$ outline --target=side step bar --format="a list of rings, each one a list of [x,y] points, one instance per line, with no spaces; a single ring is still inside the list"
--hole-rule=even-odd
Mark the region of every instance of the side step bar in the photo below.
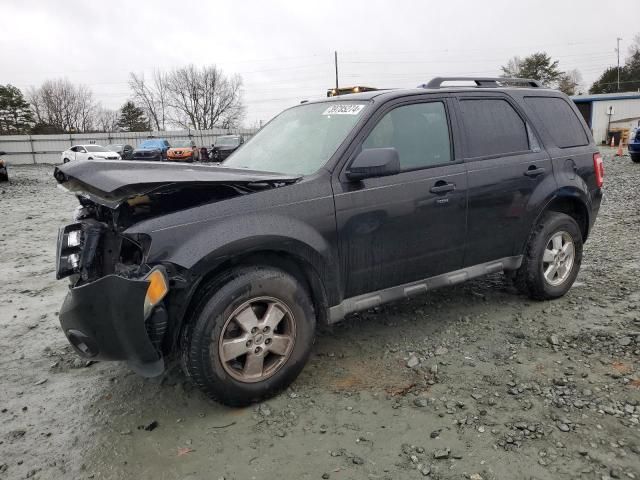
[[[429,291],[440,287],[454,285],[478,277],[507,270],[514,270],[519,268],[522,262],[522,255],[509,257],[465,268],[444,274],[413,282],[345,299],[339,304],[329,308],[329,323],[335,323],[341,320],[348,314],[369,309],[379,305]]]

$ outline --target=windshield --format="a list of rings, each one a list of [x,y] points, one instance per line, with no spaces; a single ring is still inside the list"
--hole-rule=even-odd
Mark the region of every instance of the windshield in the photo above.
[[[327,102],[303,105],[286,110],[269,123],[241,148],[236,151],[224,162],[224,166],[299,175],[307,175],[313,173],[322,167],[334,153],[362,115],[366,103],[346,101],[342,102]]]
[[[145,148],[162,148],[161,146],[161,142],[157,140],[148,140],[141,143],[138,148],[144,149]]]
[[[175,141],[173,144],[173,148],[189,148],[191,147],[191,143],[190,141],[178,140],[180,141]]]
[[[97,145],[87,145],[83,148],[85,148],[87,152],[108,152],[111,150],[109,150],[104,147]]]
[[[218,146],[238,146],[241,140],[237,137],[219,137],[216,141],[215,145]]]

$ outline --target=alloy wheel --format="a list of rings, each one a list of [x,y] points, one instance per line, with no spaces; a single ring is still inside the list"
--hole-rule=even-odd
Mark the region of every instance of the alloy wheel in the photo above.
[[[249,383],[253,383],[265,380],[275,374],[288,360],[294,347],[296,334],[295,319],[291,311],[284,302],[272,297],[258,297],[241,304],[226,320],[219,338],[218,353],[220,361],[224,369],[230,376],[239,381]]]
[[[554,234],[548,241],[543,254],[542,264],[543,274],[546,282],[553,286],[557,286],[563,283],[570,275],[574,264],[575,256],[575,246],[571,235],[563,230]]]

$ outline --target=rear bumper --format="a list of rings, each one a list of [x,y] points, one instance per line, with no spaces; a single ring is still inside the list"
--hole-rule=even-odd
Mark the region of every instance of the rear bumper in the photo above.
[[[590,191],[590,198],[591,202],[590,209],[589,221],[588,232],[590,233],[595,223],[604,195],[604,192],[602,188],[598,188]]]
[[[130,367],[140,375],[148,377],[156,376],[164,372],[164,361],[149,338],[145,327],[144,310],[144,301],[149,281],[128,279],[115,275],[108,275],[88,284],[70,289],[61,308],[59,316],[63,331],[76,352],[86,359],[127,361]],[[153,315],[166,315],[164,309],[156,309]]]
[[[628,149],[629,153],[638,154],[640,154],[640,143],[634,143],[636,142],[632,143],[629,143],[628,145]]]

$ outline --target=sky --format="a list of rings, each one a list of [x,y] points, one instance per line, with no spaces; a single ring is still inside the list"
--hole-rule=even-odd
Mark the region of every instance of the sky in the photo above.
[[[335,83],[334,51],[338,52],[339,85],[362,85],[382,88],[414,87],[437,75],[497,75],[509,58],[544,51],[559,61],[561,70],[579,69],[583,77],[585,91],[606,67],[616,65],[616,37],[621,37],[621,56],[624,61],[630,43],[640,31],[636,0],[619,0],[610,7],[596,0],[486,0],[482,2],[415,0],[270,1],[112,0],[0,0],[0,85],[9,83],[23,89],[41,84],[45,79],[62,78],[87,85],[105,108],[117,109],[131,96],[128,84],[129,71],[150,76],[155,69],[166,70],[189,64],[219,66],[225,73],[242,75],[243,97],[247,110],[244,123],[247,127],[268,120],[285,108],[304,100],[323,97]]]

